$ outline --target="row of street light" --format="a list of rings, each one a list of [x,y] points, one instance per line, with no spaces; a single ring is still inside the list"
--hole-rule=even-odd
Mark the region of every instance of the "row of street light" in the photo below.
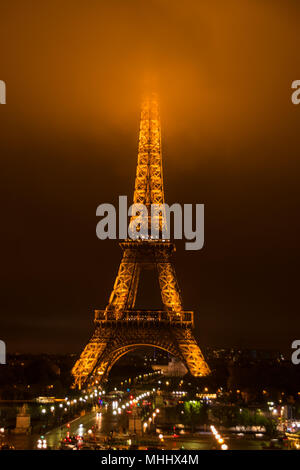
[[[221,449],[224,450],[228,450],[228,448],[227,444],[224,443],[224,439],[222,437],[213,425],[211,425],[210,428],[214,436],[218,443],[219,444],[221,445]]]

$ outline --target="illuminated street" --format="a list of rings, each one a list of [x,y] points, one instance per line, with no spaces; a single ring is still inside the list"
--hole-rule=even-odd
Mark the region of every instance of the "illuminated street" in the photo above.
[[[72,450],[91,449],[129,449],[133,448],[143,450],[155,448],[172,450],[181,449],[192,450],[217,449],[222,450],[233,449],[262,449],[265,441],[265,435],[258,432],[246,433],[222,431],[215,425],[205,425],[203,430],[195,429],[191,432],[190,426],[187,427],[181,424],[170,424],[168,416],[182,403],[196,405],[197,401],[186,402],[184,398],[187,392],[171,390],[167,392],[163,392],[164,400],[170,400],[168,411],[164,414],[164,405],[160,409],[154,404],[161,400],[160,386],[163,380],[153,377],[152,384],[158,386],[158,391],[154,392],[148,385],[144,384],[145,389],[132,395],[133,392],[111,391],[107,396],[96,392],[89,395],[83,394],[83,400],[79,399],[66,398],[65,403],[70,409],[82,402],[81,415],[64,423],[41,435],[23,436],[7,436],[7,442],[17,449],[30,449],[39,448]],[[48,407],[44,405],[41,411],[54,410],[55,406]],[[85,407],[90,407],[92,403],[94,410],[85,412]],[[143,387],[141,380],[138,387]],[[56,405],[57,410],[61,407]]]

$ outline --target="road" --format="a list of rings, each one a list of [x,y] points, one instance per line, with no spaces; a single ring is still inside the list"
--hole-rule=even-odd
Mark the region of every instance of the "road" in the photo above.
[[[83,416],[76,419],[69,423],[69,428],[65,425],[48,432],[44,437],[47,439],[48,447],[52,449],[58,449],[61,441],[65,436],[68,431],[72,435],[85,434],[93,428],[92,440],[95,436],[95,441],[98,443],[103,443],[104,439],[108,435],[110,431],[117,428],[117,420],[108,413],[103,413],[101,417],[97,417],[97,412],[91,412]],[[167,449],[177,449],[182,447],[188,450],[189,449],[211,449],[213,444],[212,436],[208,433],[195,436],[177,437],[166,437],[161,445]],[[128,436],[119,434],[118,437],[122,439],[125,445],[128,438]]]
[[[45,436],[49,448],[54,449],[58,449],[60,445],[61,440],[66,437],[68,431],[70,436],[77,435],[83,435],[87,434],[89,430],[94,429],[92,430],[97,432],[92,434],[97,436],[97,438],[103,439],[108,433],[112,428],[112,424],[107,418],[106,412],[101,415],[94,411],[86,413],[86,414],[71,421],[66,425],[56,428],[46,433]]]
[[[124,445],[128,445],[130,437],[122,432],[124,421],[122,417],[126,411],[122,411],[122,415],[116,414],[109,405],[107,409],[103,408],[101,412],[92,411],[46,433],[44,437],[47,441],[48,449],[59,449],[62,440],[69,434],[70,436],[81,435],[89,438],[89,440],[98,444],[103,444],[105,440],[113,430],[113,436],[118,442],[117,446]],[[191,450],[206,450],[221,447],[217,445],[210,431],[206,433],[184,434],[183,429],[181,434],[175,437],[165,435],[161,443],[161,447],[168,450],[182,449]],[[230,435],[230,437],[222,436],[229,449],[261,449],[263,439],[247,436],[238,437]],[[38,440],[41,436],[16,435],[12,434],[6,437],[6,441],[13,445],[17,449],[36,449]],[[138,440],[144,448],[155,445],[158,439],[152,435],[143,435]],[[132,439],[133,445],[136,441]],[[153,444],[149,444],[152,440]]]
[[[117,428],[118,420],[109,413],[103,413],[102,416],[97,418],[96,412],[90,412],[83,416],[78,418],[69,423],[70,427],[65,425],[54,429],[45,434],[49,449],[59,449],[61,441],[69,431],[70,435],[85,434],[93,427],[92,439],[96,436],[97,443],[101,444],[110,431]],[[171,450],[179,449],[194,450],[207,450],[215,448],[215,443],[211,433],[201,433],[201,434],[177,436],[164,436],[164,442],[161,444],[164,449]],[[258,439],[250,436],[238,437],[231,436],[229,437],[224,437],[226,443],[231,450],[240,449],[256,450],[261,449],[263,439]],[[6,440],[17,449],[35,449],[39,436],[12,435]],[[119,435],[125,444],[128,439],[125,435]]]
[[[104,439],[108,435],[110,431],[117,429],[118,425],[118,418],[113,416],[110,412],[105,412],[100,416],[95,412],[90,412],[83,416],[78,418],[69,423],[71,427],[63,426],[48,432],[45,436],[49,447],[53,449],[58,449],[61,441],[69,430],[70,435],[85,434],[93,427],[92,439],[94,438],[97,443],[103,443]],[[171,450],[179,449],[194,450],[208,450],[216,447],[212,434],[210,432],[206,433],[199,433],[192,435],[189,434],[175,437],[171,436],[165,436],[164,440],[161,444],[164,449]],[[229,449],[251,449],[256,450],[261,449],[262,440],[245,436],[241,438],[232,437],[224,437],[225,441],[228,445]],[[119,434],[118,437],[122,439],[125,445],[129,436]]]

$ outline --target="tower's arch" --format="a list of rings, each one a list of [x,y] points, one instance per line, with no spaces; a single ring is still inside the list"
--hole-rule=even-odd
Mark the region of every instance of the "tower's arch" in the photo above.
[[[144,343],[138,342],[140,343],[134,343],[123,346],[108,352],[104,357],[100,358],[94,369],[93,374],[98,383],[106,380],[113,366],[124,356],[140,348],[150,347],[162,350],[183,361],[183,357],[180,355],[179,351],[175,349],[172,345],[164,346],[161,345],[157,342],[142,342]]]

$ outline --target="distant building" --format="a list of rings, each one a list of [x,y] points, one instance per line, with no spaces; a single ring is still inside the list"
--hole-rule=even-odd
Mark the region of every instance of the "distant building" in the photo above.
[[[171,362],[170,360],[167,365],[161,364],[152,365],[152,369],[155,370],[161,370],[164,375],[170,377],[181,377],[185,375],[188,371],[183,362],[182,362],[176,358],[171,358]]]

